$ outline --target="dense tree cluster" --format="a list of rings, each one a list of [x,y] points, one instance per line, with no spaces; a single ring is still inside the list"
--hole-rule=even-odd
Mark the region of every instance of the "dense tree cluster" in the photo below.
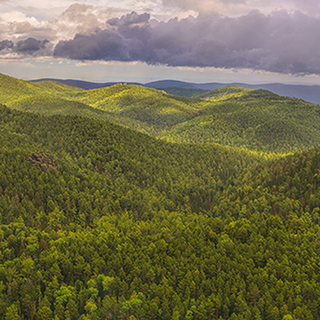
[[[212,100],[208,100],[199,111],[201,115],[190,120],[173,127],[172,129],[164,133],[162,137],[168,141],[174,142],[193,143],[218,143],[222,145],[227,145],[235,147],[244,147],[250,150],[261,151],[271,153],[283,153],[299,151],[314,146],[319,146],[320,138],[320,133],[318,130],[320,123],[320,106],[308,103],[299,99],[282,97],[265,90],[244,90],[238,93],[228,94],[228,90],[222,88],[217,91],[217,97]],[[218,96],[221,91],[227,94],[224,96]]]
[[[319,279],[320,251],[319,213],[320,203],[320,150],[316,148],[284,157],[267,157],[261,154],[217,145],[181,145],[167,143],[116,125],[82,117],[68,116],[44,116],[16,111],[3,106],[0,111],[0,318],[7,319],[220,319],[320,319],[320,301]],[[57,168],[46,168],[28,161],[30,153],[52,155]]]

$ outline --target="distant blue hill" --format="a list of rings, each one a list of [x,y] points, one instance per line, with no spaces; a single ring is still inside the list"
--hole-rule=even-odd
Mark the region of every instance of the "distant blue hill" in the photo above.
[[[255,85],[251,85],[239,83],[238,85],[245,88],[256,89],[265,89],[280,95],[283,96],[294,97],[299,98],[312,103],[320,104],[320,85],[290,85],[278,83],[267,84]]]
[[[198,84],[180,81],[174,80],[162,80],[158,81],[150,82],[142,85],[151,88],[166,89],[164,88],[174,87],[188,89],[203,89],[198,87]],[[211,90],[213,89],[208,89]]]
[[[135,82],[131,82],[127,84],[135,84],[144,86],[150,88],[162,89],[171,88],[194,89],[211,90],[228,85],[235,85],[246,88],[253,89],[265,89],[282,96],[294,97],[299,98],[312,103],[320,104],[320,85],[292,85],[277,83],[252,85],[243,83],[219,83],[215,82],[211,83],[192,83],[175,80],[162,80],[147,83],[145,84]],[[78,87],[88,90],[97,88],[106,87],[116,84],[118,82],[113,82],[99,83],[68,79],[67,80],[55,79],[39,79],[37,80],[32,80],[35,82],[47,80],[56,81],[61,83]],[[186,94],[185,90],[181,90],[181,96]]]
[[[84,81],[80,80],[66,79],[66,80],[50,78],[42,78],[44,79],[31,80],[32,82],[49,81],[54,81],[68,85],[78,87],[87,90],[100,88],[104,87],[108,87],[116,84],[120,82],[113,82],[99,83]],[[131,82],[126,84],[132,84],[143,85],[139,83],[135,83]]]

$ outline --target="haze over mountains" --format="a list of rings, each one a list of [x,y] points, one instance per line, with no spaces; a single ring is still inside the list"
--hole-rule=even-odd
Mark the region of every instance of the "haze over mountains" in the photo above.
[[[172,93],[183,96],[193,96],[199,94],[200,90],[211,90],[229,85],[234,85],[250,89],[264,89],[283,96],[294,97],[299,98],[312,103],[320,104],[320,85],[300,85],[276,83],[262,84],[230,83],[220,83],[216,82],[210,83],[193,83],[175,80],[162,80],[146,83],[131,82],[127,84],[135,84],[157,89],[171,89],[170,93]],[[78,80],[66,79],[68,80],[46,78],[46,79],[32,80],[36,82],[48,80],[60,82],[69,85],[74,86],[88,90],[88,89],[92,89],[106,87],[116,84],[115,82],[97,83]],[[185,90],[177,90],[176,88],[187,89]]]

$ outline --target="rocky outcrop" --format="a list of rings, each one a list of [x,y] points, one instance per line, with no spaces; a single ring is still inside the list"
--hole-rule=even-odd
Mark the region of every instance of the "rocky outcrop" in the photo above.
[[[55,168],[53,169],[57,170],[57,166],[54,159],[52,155],[44,153],[38,152],[34,152],[30,154],[28,158],[28,161],[34,164],[36,164],[46,169],[47,170],[50,168]]]

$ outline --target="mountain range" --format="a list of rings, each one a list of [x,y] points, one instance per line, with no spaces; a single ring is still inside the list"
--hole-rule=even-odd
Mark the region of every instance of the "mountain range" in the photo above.
[[[174,80],[162,80],[146,83],[144,84],[135,82],[127,84],[134,84],[157,89],[166,89],[170,93],[187,97],[194,96],[202,92],[201,91],[211,90],[230,85],[234,85],[250,89],[265,89],[282,96],[295,97],[316,104],[320,104],[320,85],[305,85],[287,84],[277,83],[257,84],[235,83],[220,83],[216,82],[210,83],[193,83]],[[74,86],[88,90],[89,89],[93,89],[111,86],[117,84],[114,82],[98,83],[85,81],[68,79],[69,80],[55,79],[49,79],[32,80],[36,82],[41,81],[55,81],[69,85]]]
[[[284,97],[263,89],[254,90],[232,85],[199,92],[195,97],[182,97],[169,94],[167,89],[158,90],[133,84],[119,84],[88,90],[52,81],[28,82],[0,74],[0,319],[95,320],[115,319],[196,320],[214,319],[223,320],[317,320],[320,313],[320,214],[320,106],[295,98]]]
[[[25,111],[37,112],[46,115],[62,114],[69,115],[83,115],[96,119],[113,122],[167,141],[183,143],[217,143],[221,145],[237,147],[259,152],[278,153],[292,152],[320,144],[320,106],[295,98],[283,97],[262,89],[255,90],[234,86],[227,86],[208,91],[203,91],[195,97],[182,97],[169,94],[162,89],[154,89],[134,84],[117,84],[102,88],[86,90],[53,81],[46,81],[30,82],[16,79],[5,76],[0,76],[0,101],[11,107]]]

